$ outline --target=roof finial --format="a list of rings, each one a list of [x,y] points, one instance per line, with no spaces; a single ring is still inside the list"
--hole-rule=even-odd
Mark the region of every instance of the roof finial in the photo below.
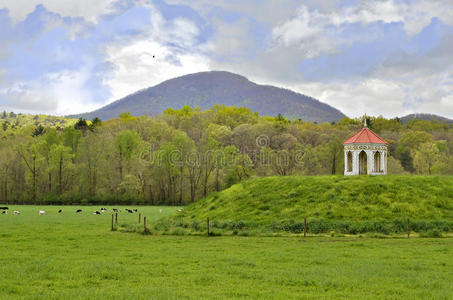
[[[364,128],[367,128],[367,121],[366,114],[365,112],[364,119]]]

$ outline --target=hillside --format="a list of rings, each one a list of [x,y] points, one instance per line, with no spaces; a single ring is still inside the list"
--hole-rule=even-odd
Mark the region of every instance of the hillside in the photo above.
[[[346,116],[338,110],[313,98],[285,89],[269,86],[255,84],[242,76],[227,72],[214,71],[216,72],[204,72],[192,74],[168,80],[158,85],[137,92],[90,113],[72,116],[90,119],[97,117],[103,120],[114,118],[125,112],[129,112],[137,116],[145,114],[150,115],[156,115],[161,113],[169,107],[179,109],[186,105],[208,109],[217,104],[230,106],[247,107],[263,116],[275,116],[280,113],[291,120],[299,118],[305,121],[320,122],[328,122],[337,121]]]
[[[453,120],[451,119],[436,115],[432,114],[419,113],[417,114],[410,114],[400,118],[400,119],[403,124],[407,124],[410,121],[415,119],[427,121],[434,121],[445,122],[448,124],[453,124]]]
[[[289,177],[277,177],[255,178],[235,185],[223,191],[211,195],[185,208],[182,214],[174,219],[179,222],[181,217],[188,223],[209,218],[215,222],[223,223],[225,228],[232,228],[239,222],[261,230],[286,230],[300,232],[304,217],[308,218],[312,231],[315,225],[320,233],[334,229],[348,233],[375,231],[387,233],[404,230],[407,218],[414,219],[413,230],[424,230],[441,223],[441,230],[453,230],[453,177],[399,176],[383,176],[379,177],[363,176],[291,176]]]
[[[54,128],[58,127],[63,128],[69,126],[73,126],[77,121],[77,119],[74,119],[63,117],[44,115],[34,115],[18,113],[18,114],[11,112],[2,112],[0,115],[0,122],[3,130],[10,128],[18,128],[28,126],[34,126],[41,125],[44,127],[50,127]]]

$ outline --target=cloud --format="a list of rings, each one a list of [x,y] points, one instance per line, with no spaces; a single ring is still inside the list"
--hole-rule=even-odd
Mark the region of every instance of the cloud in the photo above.
[[[448,104],[451,99],[451,83],[442,78],[451,78],[453,70],[453,52],[451,48],[453,4],[446,1],[355,1],[348,5],[318,8],[304,4],[292,16],[272,27],[272,41],[269,48],[257,54],[254,58],[234,62],[218,61],[211,65],[230,70],[239,70],[252,79],[265,83],[287,87],[315,97],[336,107],[351,116],[359,116],[365,113],[390,117],[416,111],[448,114],[453,117],[452,105]]]
[[[0,106],[11,109],[67,114],[88,111],[139,90],[159,83],[170,78],[194,72],[219,69],[239,73],[256,82],[286,87],[317,98],[338,108],[348,115],[356,117],[365,113],[390,117],[412,112],[442,113],[453,118],[453,3],[449,0],[390,0],[370,1],[290,0],[211,1],[205,0],[128,0],[75,1],[39,0],[22,1],[0,0]]]
[[[163,81],[163,79],[171,78],[201,71],[205,71],[209,70],[209,64],[207,59],[201,55],[188,53],[175,55],[171,48],[160,44],[151,39],[137,41],[130,45],[125,47],[115,46],[110,46],[107,51],[108,55],[108,59],[115,67],[110,79],[105,82],[111,87],[112,96],[108,99],[108,103],[126,96],[143,88],[155,85]]]
[[[17,110],[30,113],[40,113],[65,114],[69,111],[89,111],[95,109],[92,91],[85,86],[87,81],[91,76],[89,70],[81,70],[73,72],[52,73],[36,81],[20,82],[15,83],[6,88],[0,89],[1,108],[7,110]]]
[[[121,42],[117,43],[112,43],[106,47],[106,59],[113,67],[113,71],[106,84],[111,87],[112,96],[108,99],[108,103],[114,101],[138,90],[155,85],[167,79],[191,73],[209,70],[208,59],[204,56],[202,46],[198,39],[200,31],[194,22],[184,17],[165,19],[160,12],[150,5],[150,26],[138,37],[126,44]]]
[[[193,0],[192,0],[169,0],[166,2],[176,5],[181,5],[188,6],[200,13],[206,19],[212,18],[229,19],[248,17],[257,21],[265,27],[271,28],[279,22],[289,17],[300,5],[300,1],[296,0],[258,0],[240,1],[236,0],[230,1]],[[307,2],[322,2],[318,0],[311,0]]]
[[[50,113],[64,113],[64,108],[69,110],[81,108],[82,104],[87,104],[86,99],[94,101],[99,97],[103,97],[109,93],[107,88],[103,86],[97,78],[99,66],[102,62],[102,54],[94,45],[100,37],[82,19],[64,18],[59,15],[48,11],[44,6],[38,6],[22,22],[14,23],[10,21],[8,16],[3,15],[3,23],[9,24],[2,31],[6,38],[1,48],[7,53],[7,58],[0,61],[0,69],[4,70],[3,80],[0,84],[0,105],[22,110],[39,111]],[[86,29],[85,36],[74,40],[74,26]],[[75,96],[81,96],[76,102]],[[84,110],[93,107],[88,105]],[[75,101],[73,105],[65,105]]]
[[[89,0],[66,1],[56,0],[0,0],[0,9],[5,8],[9,10],[9,13],[14,22],[19,22],[24,20],[28,14],[34,11],[36,6],[41,5],[45,6],[50,11],[54,12],[62,16],[77,17],[81,17],[89,21],[96,21],[98,17],[113,10],[113,5],[117,0],[95,0],[97,1]]]
[[[126,6],[119,12],[100,16],[95,25],[82,19],[65,17],[49,11],[43,6],[39,6],[21,22],[14,23],[4,14],[4,22],[8,24],[3,33],[9,37],[1,48],[8,54],[6,59],[0,60],[0,69],[4,70],[3,80],[0,84],[0,106],[18,110],[63,114],[83,112],[92,110],[135,91],[158,83],[171,77],[208,69],[208,64],[199,47],[198,37],[201,31],[191,20],[181,16],[167,21],[152,5]]]

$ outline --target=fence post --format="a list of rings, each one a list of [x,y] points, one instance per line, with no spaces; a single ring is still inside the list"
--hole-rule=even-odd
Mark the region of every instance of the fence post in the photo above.
[[[209,216],[207,219],[207,234],[209,237],[210,233],[210,227]]]
[[[114,217],[112,213],[111,217],[112,215],[111,222],[111,229],[113,232],[114,228]]]
[[[119,214],[115,213],[115,220],[116,226],[118,223],[118,215]]]
[[[407,238],[410,238],[410,220],[408,217],[407,222]]]
[[[146,217],[144,217],[143,221],[144,219],[144,224],[143,222],[144,226],[144,233],[148,232],[147,231],[146,224]]]
[[[141,222],[141,213],[139,213],[138,224],[142,223]]]
[[[307,227],[307,221],[305,217],[304,219],[304,237],[306,237]]]

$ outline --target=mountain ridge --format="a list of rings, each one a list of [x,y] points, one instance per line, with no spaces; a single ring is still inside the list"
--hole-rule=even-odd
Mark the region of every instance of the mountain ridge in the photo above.
[[[114,118],[125,112],[129,112],[133,115],[156,115],[161,113],[169,107],[178,109],[186,105],[208,109],[217,104],[232,106],[247,107],[263,116],[275,116],[281,114],[290,119],[300,119],[313,122],[336,122],[346,116],[341,111],[312,97],[301,94],[288,89],[267,85],[261,85],[253,82],[241,75],[224,71],[211,71],[190,74],[170,79],[151,87],[140,90],[113,102],[101,108],[91,112],[67,116],[72,117],[91,119],[97,117],[103,120]]]
[[[412,113],[414,114],[409,114],[400,118],[400,119],[403,124],[407,124],[410,121],[415,119],[422,120],[431,121],[436,120],[440,122],[447,122],[447,124],[453,124],[453,119],[433,114],[423,113]]]

